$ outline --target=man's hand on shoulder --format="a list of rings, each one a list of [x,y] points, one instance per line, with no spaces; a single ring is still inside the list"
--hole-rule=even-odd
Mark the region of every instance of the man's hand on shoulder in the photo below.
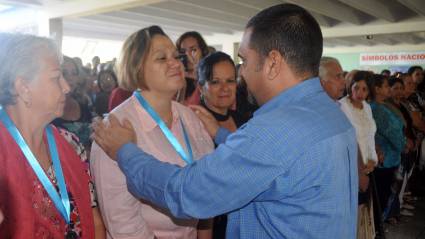
[[[109,114],[107,118],[103,120],[99,118],[94,119],[92,125],[91,125],[93,130],[92,137],[95,141],[104,151],[112,160],[117,160],[117,153],[121,147],[125,144],[130,142],[137,143],[137,139],[135,131],[131,123],[126,119],[124,119],[122,125],[119,121],[113,114]]]

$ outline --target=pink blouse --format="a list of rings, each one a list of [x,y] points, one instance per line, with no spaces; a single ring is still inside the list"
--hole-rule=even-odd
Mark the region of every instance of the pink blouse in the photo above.
[[[116,162],[112,160],[94,142],[91,154],[91,166],[98,197],[98,201],[104,222],[107,229],[108,238],[131,239],[160,238],[197,238],[197,220],[176,219],[170,213],[147,202],[134,197],[128,192],[125,177],[119,168]],[[158,125],[140,105],[136,98],[132,96],[111,112],[121,121],[126,118],[131,122],[136,131],[138,147],[162,161],[182,166],[186,165],[163,134]],[[214,146],[210,137],[202,124],[195,114],[188,108],[176,102],[172,102],[172,108],[173,120],[171,130],[184,149],[187,150],[180,121],[181,119],[191,142],[194,159],[198,159],[213,150]]]

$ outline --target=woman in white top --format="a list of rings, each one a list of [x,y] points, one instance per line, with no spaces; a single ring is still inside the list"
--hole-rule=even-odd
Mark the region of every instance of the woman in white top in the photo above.
[[[341,108],[355,129],[357,139],[361,153],[362,159],[364,164],[367,165],[368,173],[370,173],[376,165],[378,160],[377,154],[375,148],[375,140],[376,126],[370,106],[366,101],[369,91],[367,83],[367,79],[371,73],[364,71],[358,71],[354,76],[347,90],[349,94],[340,100]]]
[[[356,136],[360,151],[361,157],[365,166],[362,173],[369,174],[377,164],[378,160],[377,154],[375,148],[375,135],[377,128],[372,113],[370,105],[366,102],[369,92],[367,81],[371,74],[365,71],[359,71],[354,74],[347,90],[348,95],[340,100],[341,108],[355,129],[356,131]],[[370,193],[359,193],[358,226],[357,238],[373,239],[375,235],[373,216],[372,200],[370,200]]]

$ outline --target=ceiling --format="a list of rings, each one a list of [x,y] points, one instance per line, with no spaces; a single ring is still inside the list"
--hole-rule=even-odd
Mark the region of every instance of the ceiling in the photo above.
[[[297,4],[310,11],[322,27],[325,47],[358,46],[369,46],[382,45],[393,46],[401,44],[417,45],[425,43],[425,0],[279,0],[137,0],[16,0],[0,0],[0,3],[21,6],[27,6],[45,11],[51,17],[63,17],[63,35],[116,40],[123,40],[130,34],[139,29],[153,24],[162,26],[165,31],[174,39],[185,31],[194,30],[198,31],[207,37],[216,34],[226,34],[231,35],[240,34],[249,18],[256,14],[260,10],[273,5],[286,2]]]

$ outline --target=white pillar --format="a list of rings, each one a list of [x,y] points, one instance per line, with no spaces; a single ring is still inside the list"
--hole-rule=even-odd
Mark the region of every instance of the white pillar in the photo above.
[[[46,14],[42,13],[39,13],[38,18],[38,35],[41,36],[48,37],[54,40],[60,50],[62,49],[63,27],[63,23],[62,18],[49,18]]]

